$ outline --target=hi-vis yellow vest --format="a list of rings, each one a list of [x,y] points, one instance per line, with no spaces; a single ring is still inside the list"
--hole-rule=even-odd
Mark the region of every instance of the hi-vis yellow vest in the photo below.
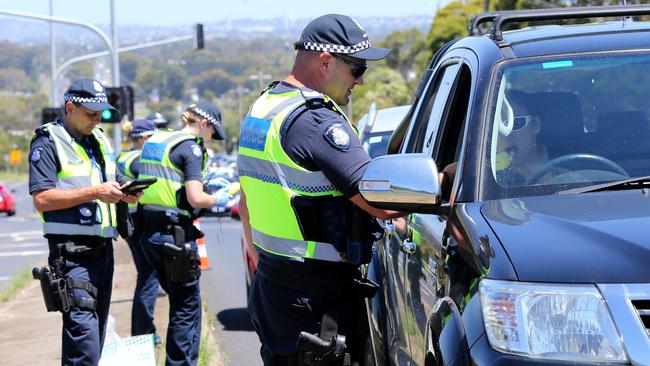
[[[41,217],[44,224],[44,234],[77,235],[85,235],[112,238],[117,235],[117,221],[115,205],[105,203],[99,200],[95,200],[71,208],[41,213]],[[56,189],[73,189],[102,184],[104,180],[99,169],[99,162],[93,162],[85,150],[67,131],[62,123],[48,123],[42,127],[52,138],[61,169],[57,174]],[[92,137],[98,142],[104,162],[104,169],[103,173],[107,181],[115,181],[116,166],[114,162],[115,157],[109,140],[99,128],[93,128]]]
[[[284,93],[272,93],[272,88],[263,93],[253,105],[243,122],[241,130],[238,160],[238,167],[241,186],[245,193],[252,231],[253,241],[257,248],[271,254],[303,261],[305,258],[336,262],[345,262],[341,255],[332,244],[307,240],[303,237],[298,218],[290,202],[294,196],[317,197],[337,197],[342,195],[326,177],[322,171],[310,171],[293,162],[282,148],[280,140],[280,131],[285,118],[298,108],[302,107],[310,100],[320,100],[328,107],[347,118],[338,106],[326,96],[311,90],[294,90]]]
[[[171,211],[186,216],[190,216],[189,211],[178,208],[177,195],[177,191],[184,186],[185,178],[183,171],[176,167],[170,159],[170,153],[173,148],[184,141],[191,140],[198,141],[194,135],[180,131],[173,131],[159,130],[144,143],[140,159],[140,170],[139,179],[153,178],[157,178],[156,182],[144,190],[143,194],[139,201],[145,210],[162,211]],[[206,160],[204,155],[204,165]]]
[[[132,162],[140,156],[141,151],[136,149],[134,150],[126,151],[121,153],[117,159],[117,163],[120,169],[124,174],[127,178],[134,179],[139,178],[134,175],[130,168]]]
[[[119,156],[117,160],[117,164],[119,168],[124,174],[128,178],[132,180],[138,178],[131,170],[131,163],[140,157],[141,151],[137,149],[128,151],[122,152]],[[129,213],[133,213],[137,211],[137,203],[128,203]]]

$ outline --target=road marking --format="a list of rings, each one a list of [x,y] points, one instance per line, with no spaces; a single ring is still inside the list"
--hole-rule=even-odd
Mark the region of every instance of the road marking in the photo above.
[[[39,230],[34,230],[32,231],[23,231],[8,233],[0,233],[0,238],[5,237],[14,237],[39,236],[43,237],[43,232]]]
[[[34,256],[38,255],[49,254],[49,250],[35,250],[33,251],[24,251],[6,252],[0,253],[0,257],[4,257],[23,256]]]
[[[0,244],[0,249],[15,248],[39,247],[42,246],[42,247],[46,247],[48,246],[47,242],[43,241],[44,242],[36,242],[16,243]]]

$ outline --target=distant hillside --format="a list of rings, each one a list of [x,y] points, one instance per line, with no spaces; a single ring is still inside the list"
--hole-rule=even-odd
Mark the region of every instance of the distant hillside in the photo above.
[[[285,38],[289,40],[297,39],[302,29],[312,19],[293,19],[278,18],[265,20],[253,19],[236,19],[217,22],[205,23],[204,28],[206,38],[234,38],[251,39],[272,36]],[[47,22],[0,16],[0,39],[24,45],[37,45],[49,43],[49,27]],[[373,40],[378,40],[394,31],[410,28],[417,28],[426,33],[431,25],[433,14],[408,17],[381,17],[359,18],[360,23],[364,25]],[[176,36],[192,34],[192,24],[184,26],[158,26],[118,25],[118,34],[121,45],[127,45]],[[79,27],[63,24],[56,24],[55,29],[56,36],[59,41],[85,46],[88,50],[103,49],[100,39],[90,31]],[[99,25],[100,29],[110,36],[109,25]]]

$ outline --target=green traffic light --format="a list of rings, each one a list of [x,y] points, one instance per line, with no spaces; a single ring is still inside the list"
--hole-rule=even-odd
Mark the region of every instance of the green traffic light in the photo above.
[[[105,109],[102,113],[101,116],[103,120],[109,120],[111,118],[112,114],[112,113],[109,109]]]

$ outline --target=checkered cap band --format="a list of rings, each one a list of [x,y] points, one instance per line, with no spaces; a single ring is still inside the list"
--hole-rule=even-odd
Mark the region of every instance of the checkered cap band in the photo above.
[[[202,109],[198,107],[194,107],[190,110],[193,112],[208,120],[209,121],[214,124],[220,123],[220,121],[216,120],[213,116]]]
[[[301,45],[295,45],[299,48],[310,51],[328,52],[332,53],[347,54],[353,54],[371,47],[371,44],[369,40],[365,40],[361,42],[351,46],[347,46],[330,44],[324,44],[312,42],[305,42]]]
[[[134,137],[144,137],[153,135],[156,131],[154,130],[150,130],[152,131],[144,131],[137,133],[129,133],[129,136]]]
[[[84,98],[72,95],[65,95],[64,97],[64,101],[66,102],[83,103],[108,103],[108,98],[104,96],[105,97],[85,98]]]

